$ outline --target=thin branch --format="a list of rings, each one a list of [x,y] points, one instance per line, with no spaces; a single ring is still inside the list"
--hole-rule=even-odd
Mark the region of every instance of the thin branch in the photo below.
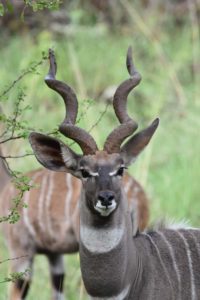
[[[24,258],[27,258],[28,256],[29,255],[25,255],[21,256],[12,258],[10,258],[0,261],[0,264],[10,261],[17,260]]]
[[[102,112],[97,120],[91,127],[88,131],[90,134],[91,132],[101,121],[103,117],[106,113],[109,105],[111,104],[109,103],[107,103],[105,107],[104,111],[102,111]]]
[[[79,118],[77,119],[76,124],[79,124],[81,120],[88,112],[88,111],[91,107],[91,102],[88,101],[88,102],[84,109],[80,114]]]
[[[17,158],[21,158],[29,156],[33,156],[35,154],[33,153],[28,153],[24,154],[15,156],[10,155],[6,156],[2,156],[0,155],[1,158],[4,159],[10,159]]]
[[[12,136],[2,141],[0,141],[0,144],[6,143],[6,142],[18,139],[24,138],[24,135],[21,135],[17,136]]]
[[[25,70],[22,74],[18,76],[18,78],[13,81],[7,89],[3,91],[0,95],[0,99],[1,98],[8,94],[13,87],[20,81],[28,74],[33,72],[34,68],[35,69],[43,63],[47,58],[47,56],[43,56],[41,60],[38,62],[34,64],[29,69]]]
[[[0,138],[3,138],[9,131],[8,127],[0,136]]]
[[[10,174],[16,178],[17,178],[17,177],[13,171],[11,169],[9,164],[6,159],[2,157],[2,160],[3,158],[5,165],[6,163],[6,168],[7,168]]]

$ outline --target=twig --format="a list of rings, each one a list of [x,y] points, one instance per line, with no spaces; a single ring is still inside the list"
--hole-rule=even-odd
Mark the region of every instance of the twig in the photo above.
[[[43,56],[41,60],[33,65],[33,66],[26,70],[20,75],[19,75],[17,79],[13,81],[9,87],[0,94],[0,98],[4,97],[7,93],[8,94],[11,89],[21,80],[28,74],[32,72],[34,68],[35,69],[36,68],[44,62],[47,58],[46,56]]]
[[[0,141],[0,144],[6,143],[6,142],[18,139],[23,138],[24,138],[24,135],[20,135],[18,136],[12,136],[2,141]]]
[[[91,127],[88,131],[90,133],[101,121],[103,117],[106,113],[109,105],[111,104],[109,103],[107,103],[104,110],[100,115],[100,116],[97,120]]]
[[[25,154],[14,156],[11,155],[5,156],[0,155],[1,158],[4,159],[10,159],[17,158],[21,158],[29,156],[33,156],[35,154],[33,153],[27,153]]]
[[[10,258],[0,261],[0,264],[10,261],[17,260],[28,257],[28,255],[25,255],[17,257],[13,258]]]

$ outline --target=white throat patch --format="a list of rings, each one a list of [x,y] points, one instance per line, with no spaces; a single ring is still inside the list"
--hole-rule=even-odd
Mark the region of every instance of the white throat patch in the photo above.
[[[81,241],[86,248],[91,252],[96,253],[106,253],[110,251],[118,245],[121,241],[124,235],[124,230],[123,226],[115,227],[117,228],[105,229],[96,229],[89,227],[86,225],[80,224],[80,235]]]

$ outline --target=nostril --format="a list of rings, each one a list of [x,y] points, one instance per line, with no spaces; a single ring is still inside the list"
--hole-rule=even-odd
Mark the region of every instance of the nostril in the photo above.
[[[114,199],[114,195],[113,194],[108,196],[108,200],[111,201]]]
[[[103,205],[107,206],[112,204],[112,200],[114,199],[114,193],[109,191],[102,191],[100,192],[99,192],[98,196],[98,200],[100,200],[102,204]]]
[[[103,201],[106,199],[102,196],[100,194],[98,197],[98,200]]]

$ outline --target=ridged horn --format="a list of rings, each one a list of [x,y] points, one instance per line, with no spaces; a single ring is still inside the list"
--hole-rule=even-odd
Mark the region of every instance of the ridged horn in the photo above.
[[[95,141],[91,135],[81,128],[77,127],[75,124],[77,116],[78,110],[78,103],[77,98],[72,88],[65,83],[62,82],[55,79],[57,67],[55,56],[53,51],[49,48],[49,58],[50,66],[49,71],[46,77],[45,76],[45,81],[49,88],[50,88],[57,92],[63,98],[66,112],[65,117],[63,121],[59,127],[59,131],[65,136],[73,140],[78,143],[82,150],[84,155],[94,154],[98,149]]]
[[[114,95],[113,100],[113,105],[115,113],[118,119],[121,124],[110,133],[105,142],[104,146],[104,150],[110,153],[120,153],[120,147],[124,140],[128,137],[134,133],[138,126],[138,124],[131,118],[129,116],[127,112],[127,98],[130,92],[140,83],[141,79],[141,75],[137,72],[133,63],[132,56],[132,49],[133,48],[129,47],[127,53],[126,63],[127,69],[130,75],[130,78],[121,83],[117,89]]]

